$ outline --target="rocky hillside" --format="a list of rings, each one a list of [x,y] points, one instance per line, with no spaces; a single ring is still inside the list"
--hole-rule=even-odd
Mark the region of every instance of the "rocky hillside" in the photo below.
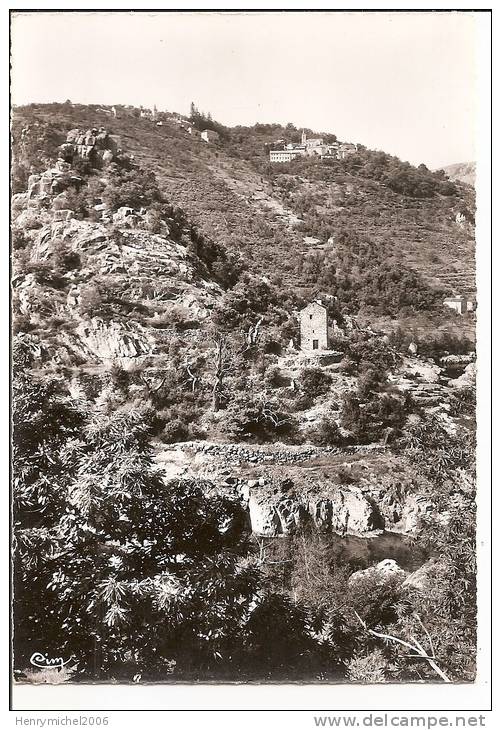
[[[399,434],[410,412],[421,410],[440,419],[454,435],[460,426],[472,429],[454,392],[472,387],[474,373],[458,378],[466,368],[474,368],[473,341],[463,336],[473,325],[473,314],[460,317],[442,307],[441,294],[414,270],[411,257],[396,257],[391,244],[380,236],[383,224],[376,215],[370,238],[361,236],[359,204],[363,188],[377,198],[388,230],[389,215],[403,226],[412,200],[423,222],[431,211],[456,209],[463,189],[449,189],[443,177],[420,171],[413,184],[436,186],[414,198],[391,189],[402,170],[378,184],[355,167],[342,170],[313,162],[302,163],[301,174],[262,167],[255,138],[247,149],[249,129],[229,132],[211,146],[170,118],[159,127],[148,119],[107,118],[108,127],[81,123],[106,114],[86,107],[62,106],[57,116],[51,106],[20,110],[14,121],[13,284],[14,327],[18,343],[30,351],[35,367],[63,374],[76,397],[89,392],[89,377],[97,381],[90,390],[115,408],[117,379],[122,383],[120,400],[152,410],[154,436],[163,444],[197,438],[227,441],[282,441],[289,445],[342,446],[377,443]],[[319,289],[330,304],[331,338],[337,349],[329,361],[298,353],[297,310]],[[334,203],[342,228],[307,237],[304,228],[330,220]],[[467,247],[472,225],[464,218],[443,226]],[[406,330],[401,323],[419,316],[434,324],[434,340],[417,326]],[[379,324],[389,320],[391,338],[367,327],[367,316]],[[462,352],[456,373],[440,357],[454,351]],[[383,518],[372,515],[363,530],[385,524]],[[316,512],[316,507],[298,500],[296,509]],[[338,177],[350,178],[348,200]],[[294,245],[306,255],[294,263]],[[296,474],[292,481],[302,483],[305,474]],[[327,218],[313,216],[321,208]],[[451,419],[451,403],[459,412]],[[277,272],[279,255],[285,266]]]
[[[458,163],[444,167],[444,171],[450,180],[466,184],[475,187],[476,171],[476,166],[475,162],[468,162],[464,163]]]
[[[74,105],[45,105],[15,110],[14,146],[22,148],[21,130],[36,126],[45,151],[50,154],[71,128],[105,125],[142,166],[155,172],[163,193],[181,207],[204,234],[240,254],[253,272],[280,277],[297,291],[309,290],[319,278],[310,272],[342,258],[346,236],[355,241],[368,240],[373,248],[369,256],[374,260],[383,257],[385,264],[423,276],[413,284],[416,289],[430,290],[431,299],[454,293],[474,293],[474,197],[470,187],[445,182],[442,173],[432,173],[423,166],[415,169],[386,154],[363,149],[346,159],[327,163],[299,160],[290,164],[269,165],[267,152],[277,138],[295,141],[298,131],[271,125],[230,129],[218,142],[207,144],[174,117],[166,117],[159,127],[153,120],[123,116],[112,118],[99,109]],[[396,314],[384,301],[378,308],[371,293],[364,297],[358,309],[380,314]],[[420,296],[411,292],[407,298],[401,296],[397,309],[412,309]],[[368,260],[368,276],[378,275]],[[336,288],[327,276],[324,288]],[[432,305],[428,305],[416,309],[429,311]]]
[[[13,240],[14,258],[13,297],[16,326],[34,342],[38,336],[43,339],[42,358],[68,365],[85,362],[115,361],[164,352],[177,328],[198,327],[206,318],[224,289],[209,269],[222,251],[213,246],[210,260],[196,254],[196,247],[203,251],[202,239],[196,239],[192,226],[178,208],[168,205],[164,217],[152,206],[153,199],[161,195],[149,176],[134,177],[129,157],[122,154],[115,137],[102,128],[83,130],[68,130],[49,167],[30,174],[26,182],[27,190],[13,195]],[[33,142],[39,130],[37,125],[23,129],[20,146]],[[126,197],[108,204],[102,200],[115,195]],[[135,195],[139,204],[134,208],[119,202],[134,202]]]

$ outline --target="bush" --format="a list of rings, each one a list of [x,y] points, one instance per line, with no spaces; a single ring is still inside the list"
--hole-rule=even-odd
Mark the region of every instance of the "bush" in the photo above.
[[[267,368],[264,374],[264,382],[267,387],[272,388],[276,388],[285,387],[290,384],[290,379],[285,377],[282,373],[281,369],[277,365],[273,365]]]
[[[162,197],[154,173],[136,168],[129,171],[121,169],[115,164],[111,164],[108,169],[108,177],[107,184],[102,194],[103,201],[112,210],[117,210],[121,207],[139,208],[148,206],[155,202],[162,202]]]
[[[337,422],[332,418],[324,416],[315,427],[312,428],[308,433],[309,438],[315,445],[322,446],[335,446],[343,444],[343,438],[340,432]]]
[[[229,437],[240,440],[272,441],[281,437],[292,438],[297,431],[297,422],[289,413],[284,404],[277,400],[274,401],[249,397],[245,393],[233,399],[224,413],[225,419],[222,429]]]
[[[13,226],[11,228],[11,242],[13,250],[21,250],[25,248],[29,243],[29,239],[27,239],[23,230],[23,229]]]
[[[81,316],[91,318],[102,315],[103,311],[103,297],[98,286],[93,284],[81,288],[79,300],[79,312]]]
[[[169,444],[188,440],[190,435],[189,426],[179,418],[171,421],[166,424],[162,432],[160,437],[163,442]]]
[[[305,368],[301,373],[298,379],[298,383],[304,394],[310,398],[315,398],[319,396],[324,395],[328,392],[332,383],[332,379],[331,375],[320,368]]]
[[[375,441],[383,437],[386,432],[397,431],[402,427],[407,415],[407,402],[386,393],[382,395],[374,394],[364,402],[354,393],[348,393],[344,398],[341,413],[341,425],[352,433],[361,443]]]
[[[365,683],[382,683],[388,681],[389,662],[380,649],[375,649],[367,654],[354,656],[347,662],[347,677],[350,682]]]

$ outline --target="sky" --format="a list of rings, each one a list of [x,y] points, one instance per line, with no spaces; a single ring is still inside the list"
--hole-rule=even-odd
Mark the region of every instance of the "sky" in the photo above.
[[[476,51],[476,14],[467,12],[402,13],[324,12],[300,13],[215,13],[63,12],[55,13],[19,12],[12,16],[12,102],[18,105],[33,102],[61,102],[140,105],[188,114],[191,101],[225,125],[279,122],[336,134],[340,140],[360,143],[395,155],[414,164],[424,163],[431,168],[475,159]]]

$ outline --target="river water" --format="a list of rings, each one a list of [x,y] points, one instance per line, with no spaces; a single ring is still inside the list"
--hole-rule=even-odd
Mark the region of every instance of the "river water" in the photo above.
[[[337,553],[338,564],[348,565],[354,570],[362,569],[375,564],[385,559],[394,559],[402,569],[411,572],[420,567],[430,556],[408,536],[395,533],[385,532],[380,535],[369,538],[363,538],[352,536],[341,537],[337,535],[326,536],[325,540],[331,540],[333,549]]]

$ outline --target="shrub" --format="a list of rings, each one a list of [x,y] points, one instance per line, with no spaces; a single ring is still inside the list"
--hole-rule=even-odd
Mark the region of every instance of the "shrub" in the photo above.
[[[284,404],[277,400],[268,400],[250,397],[243,394],[233,399],[224,413],[225,419],[222,429],[224,433],[238,440],[252,440],[263,441],[274,440],[280,437],[292,438],[297,431],[297,422],[288,412]]]
[[[274,365],[266,369],[264,376],[264,382],[267,387],[273,388],[277,388],[282,387],[287,384],[287,381],[281,373],[280,367]]]
[[[79,300],[79,311],[81,316],[91,318],[102,315],[103,311],[103,297],[98,286],[94,284],[89,285],[81,288]]]
[[[179,418],[167,422],[162,432],[160,437],[163,442],[169,444],[188,440],[190,435],[189,426]]]
[[[305,368],[301,373],[298,379],[298,382],[304,394],[311,399],[326,394],[330,388],[332,381],[331,375],[320,368]]]
[[[340,432],[337,422],[332,418],[324,416],[315,427],[314,427],[308,432],[308,436],[315,445],[324,446],[336,446],[343,443],[343,438]]]
[[[162,202],[162,197],[154,173],[150,171],[146,171],[136,167],[130,170],[122,170],[115,163],[108,167],[108,177],[107,184],[102,194],[103,201],[112,210],[117,210],[121,207],[139,208],[148,206],[155,202]]]
[[[25,248],[29,243],[29,239],[27,239],[23,230],[23,229],[13,226],[11,228],[11,242],[13,250],[21,250]]]
[[[353,656],[347,663],[347,678],[350,682],[369,683],[382,683],[388,681],[389,662],[380,649],[376,649],[366,654]]]

